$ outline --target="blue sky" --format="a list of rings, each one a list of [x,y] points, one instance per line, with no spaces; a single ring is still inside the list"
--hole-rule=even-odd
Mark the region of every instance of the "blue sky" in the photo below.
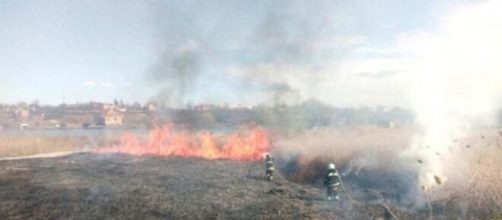
[[[0,2],[0,102],[11,102],[38,100],[43,103],[110,101],[116,98],[128,101],[145,101],[159,96],[159,90],[177,94],[171,87],[180,81],[170,72],[161,80],[156,80],[152,71],[173,71],[167,65],[181,53],[195,54],[195,66],[188,79],[182,79],[187,86],[183,88],[181,102],[255,104],[270,101],[270,97],[278,93],[273,88],[285,84],[291,89],[280,94],[284,102],[293,102],[310,98],[318,98],[331,104],[347,106],[374,105],[408,105],[407,97],[388,97],[402,91],[404,84],[397,81],[378,78],[400,71],[399,66],[391,68],[385,65],[380,69],[371,67],[372,71],[347,69],[351,64],[365,61],[385,64],[409,55],[392,49],[406,36],[424,32],[434,32],[439,26],[441,18],[452,9],[466,5],[465,1],[239,1],[55,1],[6,0]],[[347,78],[346,74],[351,72],[359,77]]]

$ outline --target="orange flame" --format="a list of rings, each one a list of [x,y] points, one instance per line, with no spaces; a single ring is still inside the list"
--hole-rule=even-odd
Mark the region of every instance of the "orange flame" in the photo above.
[[[269,150],[270,144],[268,134],[263,130],[258,128],[252,129],[248,132],[244,134],[240,133],[232,133],[220,139],[218,139],[209,132],[202,132],[197,135],[189,134],[181,132],[173,132],[172,125],[167,125],[163,127],[154,129],[150,131],[147,139],[141,138],[132,133],[123,133],[118,144],[98,149],[97,153],[124,153],[134,155],[149,155],[170,156],[193,157],[198,157],[206,159],[220,159],[243,160],[259,160],[263,154]]]

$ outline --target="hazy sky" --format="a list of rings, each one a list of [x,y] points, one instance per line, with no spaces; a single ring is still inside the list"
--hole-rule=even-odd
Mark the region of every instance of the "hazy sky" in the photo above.
[[[43,103],[110,101],[117,98],[127,101],[145,101],[159,96],[159,92],[183,95],[183,102],[199,103],[203,102],[253,104],[270,101],[272,96],[278,96],[282,99],[304,100],[313,97],[338,106],[383,105],[409,106],[409,71],[408,58],[417,54],[407,50],[410,41],[425,34],[440,32],[451,13],[459,8],[474,6],[484,1],[275,1],[263,0],[241,1],[97,1],[50,1],[0,0],[0,102],[10,102],[38,100]],[[176,79],[177,71],[186,74],[186,78]],[[172,84],[183,83],[183,88],[172,89]]]

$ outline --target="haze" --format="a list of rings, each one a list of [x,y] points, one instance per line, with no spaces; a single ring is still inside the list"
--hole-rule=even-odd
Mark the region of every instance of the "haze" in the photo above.
[[[416,90],[421,92],[429,88],[415,88],[414,83],[422,81],[423,72],[415,71],[425,48],[434,49],[449,29],[462,22],[493,22],[488,26],[468,25],[448,33],[460,46],[474,39],[462,36],[472,30],[486,34],[499,33],[501,29],[499,16],[483,11],[492,9],[499,3],[480,1],[419,1],[355,1],[215,1],[209,2],[187,1],[1,1],[0,9],[0,102],[38,101],[50,104],[96,101],[111,101],[116,98],[131,102],[136,101],[160,100],[172,105],[207,103],[221,104],[228,103],[246,105],[280,102],[290,104],[313,98],[338,106],[371,106],[380,105],[414,107]],[[461,51],[467,53],[482,51],[496,43],[495,54],[501,45],[495,41],[488,41],[481,48],[473,46]],[[428,68],[443,66],[444,62],[433,63],[426,61]],[[445,49],[441,55],[448,56],[457,52]],[[472,8],[479,8],[475,15],[471,14]],[[478,60],[478,64],[483,65],[485,60]],[[490,71],[500,68],[492,65]],[[461,80],[460,87],[467,87]]]

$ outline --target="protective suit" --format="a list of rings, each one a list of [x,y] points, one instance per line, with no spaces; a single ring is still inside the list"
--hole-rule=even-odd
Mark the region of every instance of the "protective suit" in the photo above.
[[[268,153],[265,158],[265,174],[267,178],[269,181],[273,180],[273,176],[275,168],[273,163],[272,158]]]
[[[324,180],[324,185],[326,186],[327,192],[327,199],[330,200],[334,199],[335,200],[339,200],[338,189],[339,191],[340,182],[340,178],[335,166],[332,162],[328,165],[328,169]]]

